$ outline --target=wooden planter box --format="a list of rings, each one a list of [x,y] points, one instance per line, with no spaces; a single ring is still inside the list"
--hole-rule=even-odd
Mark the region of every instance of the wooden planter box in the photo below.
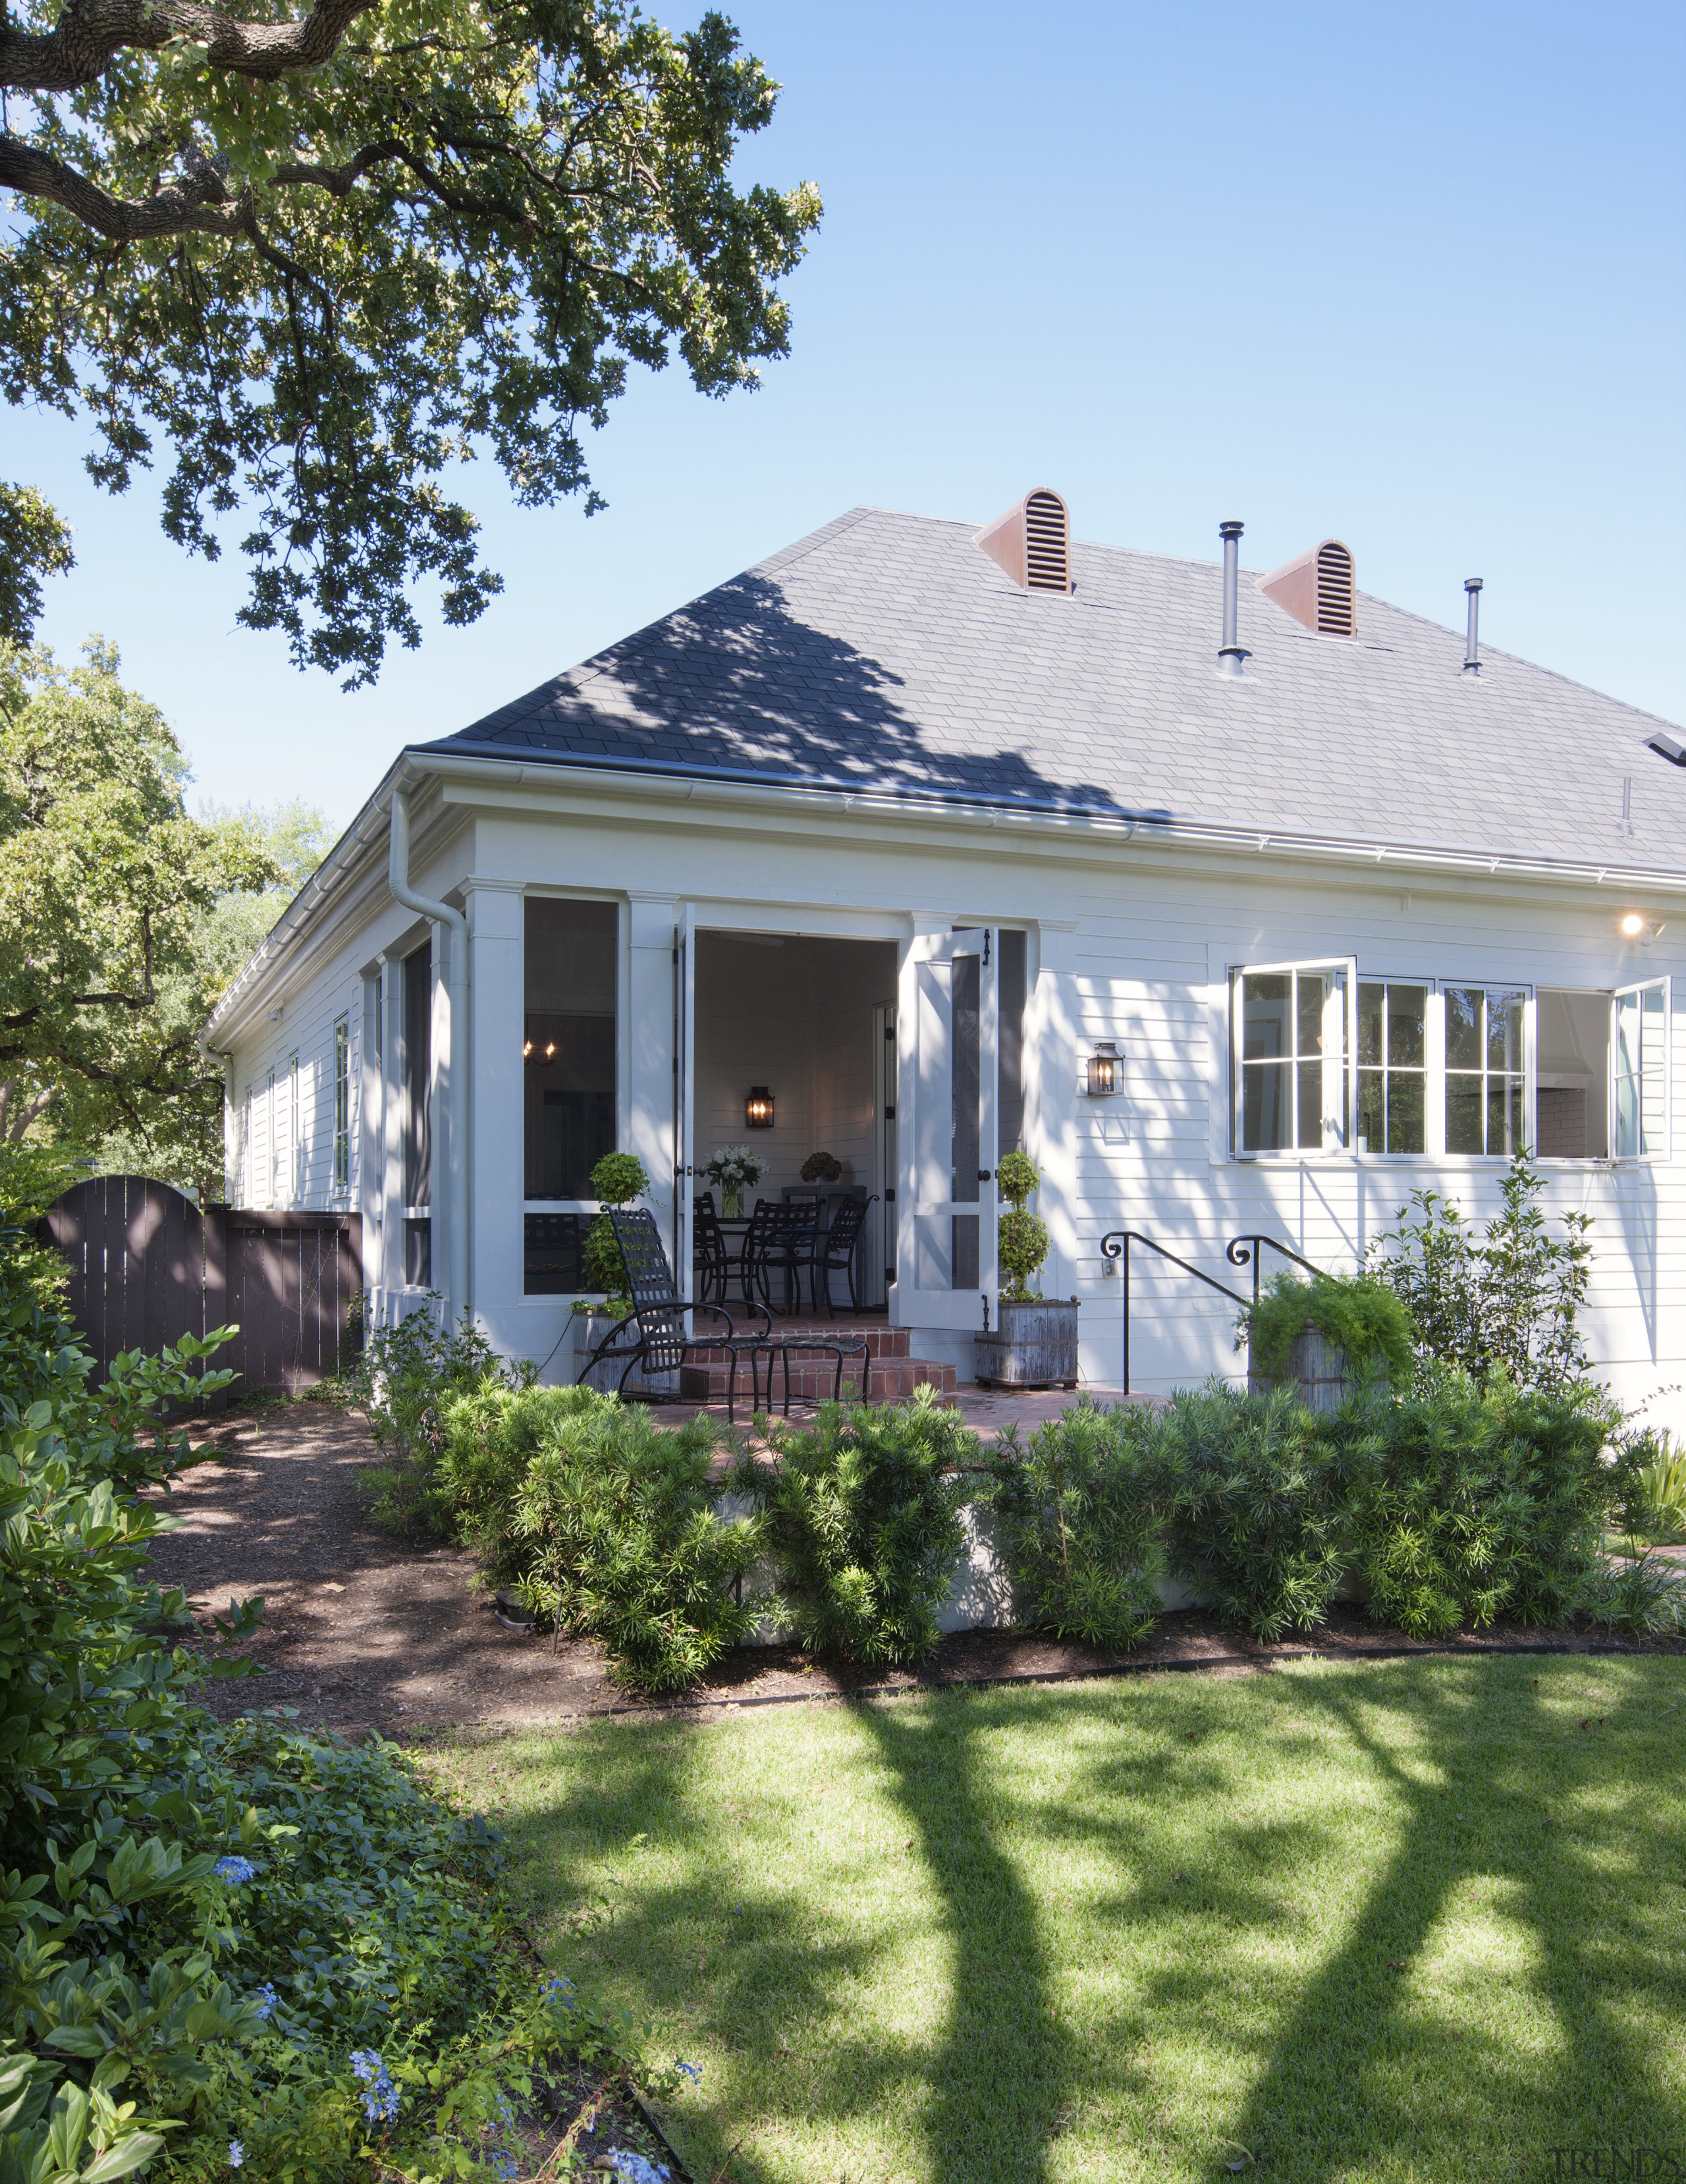
[[[1361,1384],[1345,1352],[1308,1319],[1290,1348],[1284,1383],[1297,1386],[1299,1400],[1305,1407],[1316,1412],[1333,1412]],[[1249,1353],[1249,1395],[1266,1394],[1277,1384],[1268,1376],[1253,1371]]]
[[[1078,1380],[1078,1301],[1035,1299],[1026,1302],[1000,1301],[996,1328],[975,1336],[976,1379],[983,1384],[1012,1388],[1076,1387]]]

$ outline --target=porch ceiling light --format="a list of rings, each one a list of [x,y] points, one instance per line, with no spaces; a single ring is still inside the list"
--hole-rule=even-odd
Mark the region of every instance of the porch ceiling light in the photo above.
[[[1094,1052],[1087,1063],[1087,1095],[1091,1097],[1106,1097],[1115,1095],[1121,1089],[1122,1057],[1119,1053],[1115,1042],[1098,1040]]]
[[[751,1088],[745,1102],[745,1126],[753,1128],[770,1128],[775,1125],[775,1100],[767,1086],[759,1085]]]

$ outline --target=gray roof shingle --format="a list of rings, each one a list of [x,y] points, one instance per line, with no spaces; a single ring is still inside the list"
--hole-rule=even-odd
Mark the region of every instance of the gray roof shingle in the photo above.
[[[1666,722],[1487,646],[1479,678],[1461,674],[1461,639],[1383,601],[1360,594],[1356,638],[1317,638],[1242,579],[1239,638],[1254,655],[1241,682],[1218,676],[1221,568],[1096,545],[1076,545],[1071,596],[1024,593],[977,548],[971,526],[860,508],[428,749],[535,761],[631,763],[797,783],[963,797],[1008,806],[1062,805],[1150,817],[1466,852],[1686,872],[1686,772],[1645,747]],[[1622,777],[1631,777],[1631,831],[1622,824]]]

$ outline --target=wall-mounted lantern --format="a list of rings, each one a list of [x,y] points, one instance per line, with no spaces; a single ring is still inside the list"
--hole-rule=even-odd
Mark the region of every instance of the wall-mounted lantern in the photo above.
[[[1121,1089],[1123,1059],[1113,1041],[1097,1041],[1095,1050],[1087,1063],[1087,1096],[1098,1098],[1112,1096]]]
[[[1637,911],[1629,911],[1622,916],[1619,922],[1619,929],[1623,938],[1637,940],[1641,946],[1650,946],[1664,929],[1663,922],[1648,919]]]
[[[773,1096],[766,1086],[758,1085],[751,1088],[745,1102],[745,1126],[751,1128],[771,1128],[775,1121],[775,1104]]]

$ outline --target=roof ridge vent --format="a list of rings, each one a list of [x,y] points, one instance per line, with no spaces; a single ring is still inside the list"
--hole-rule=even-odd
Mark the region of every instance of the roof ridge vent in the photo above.
[[[1258,588],[1305,626],[1320,634],[1350,638],[1356,634],[1355,571],[1353,555],[1344,542],[1330,538],[1258,580]]]
[[[1036,488],[975,536],[975,543],[1024,589],[1069,594],[1071,590],[1068,508],[1061,497],[1049,488]]]

